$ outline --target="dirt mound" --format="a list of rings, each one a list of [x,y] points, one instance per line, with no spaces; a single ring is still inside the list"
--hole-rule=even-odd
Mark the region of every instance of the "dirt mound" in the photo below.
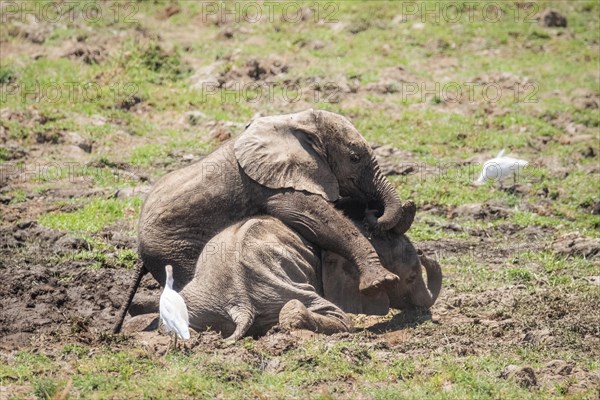
[[[412,153],[386,145],[382,146],[375,145],[372,146],[378,163],[382,171],[385,176],[398,175],[407,175],[419,170],[418,165]]]
[[[379,72],[380,78],[378,82],[367,84],[364,88],[364,90],[381,94],[390,94],[402,92],[405,90],[405,84],[420,85],[424,83],[422,79],[417,78],[406,70],[401,65],[396,67],[389,67],[384,69]]]
[[[571,232],[560,237],[555,240],[552,245],[555,253],[565,256],[579,256],[587,258],[600,259],[600,239],[587,237],[581,235],[577,232]]]
[[[527,366],[521,367],[514,365],[508,365],[506,369],[502,371],[499,377],[505,379],[511,379],[515,381],[520,385],[529,388],[537,385],[537,381],[535,373],[531,367]]]
[[[478,203],[466,204],[457,207],[449,214],[452,219],[460,216],[483,220],[491,220],[501,218],[506,218],[514,212],[505,204],[491,201],[483,204]]]
[[[16,144],[10,144],[6,145],[3,145],[3,151],[1,157],[2,161],[12,161],[20,159],[25,157],[28,155],[29,151],[25,148]]]
[[[596,109],[600,108],[600,93],[595,92],[584,88],[582,88],[575,91],[572,96],[571,101],[574,106],[579,109],[585,110],[586,109]]]
[[[522,94],[526,93],[526,87],[529,85],[534,83],[530,78],[519,76],[506,72],[493,72],[480,75],[474,78],[472,81],[482,85],[487,85],[494,84],[500,86],[501,88],[513,91],[518,90]]]
[[[243,67],[232,66],[222,61],[218,61],[212,64],[198,67],[190,79],[193,88],[207,90],[212,90],[218,88],[234,89],[242,91],[245,89],[267,90],[260,85],[265,84],[274,85],[286,81],[286,77],[290,67],[288,62],[276,56],[271,56],[263,58],[252,58],[246,61]]]
[[[106,55],[106,51],[103,47],[99,47],[89,46],[82,44],[78,44],[73,48],[67,51],[62,57],[73,59],[79,59],[87,64],[98,64],[105,60]]]
[[[23,23],[14,20],[10,26],[9,24],[8,31],[9,36],[22,38],[39,45],[44,43],[53,32],[52,24]]]
[[[40,113],[37,109],[33,108],[29,108],[25,110],[17,110],[8,108],[0,109],[0,120],[14,122],[23,125],[27,127],[31,127],[38,123],[42,125],[52,120],[52,119],[47,116]]]
[[[538,14],[537,18],[542,26],[549,27],[567,27],[567,18],[556,10],[552,9],[547,9]]]
[[[272,59],[264,59],[266,60],[253,59],[249,60],[246,64],[246,75],[256,81],[260,80],[264,80],[270,77],[278,76],[279,75],[288,72],[288,65],[278,58]]]

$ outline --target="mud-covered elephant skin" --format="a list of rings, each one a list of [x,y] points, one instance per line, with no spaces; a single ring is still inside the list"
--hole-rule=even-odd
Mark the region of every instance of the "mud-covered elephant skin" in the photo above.
[[[352,330],[351,320],[344,311],[386,315],[390,307],[402,309],[413,306],[430,307],[435,301],[441,289],[442,275],[438,263],[418,253],[405,235],[393,229],[379,237],[372,239],[384,266],[400,278],[395,285],[374,296],[360,294],[358,277],[350,262],[337,254],[319,249],[280,221],[270,216],[259,216],[236,224],[222,231],[208,243],[198,260],[195,277],[180,292],[188,307],[191,327],[199,331],[209,328],[219,331],[230,340],[237,340],[246,335],[261,335],[278,323],[287,328],[306,329],[327,334]],[[427,270],[427,286],[422,278],[421,265]]]
[[[371,294],[391,285],[399,278],[383,268],[375,251],[369,242],[346,217],[334,208],[334,203],[342,196],[352,199],[370,202],[379,208],[380,215],[375,224],[375,229],[386,230],[396,225],[402,216],[402,207],[393,186],[382,175],[370,146],[351,123],[340,115],[324,111],[307,110],[299,113],[254,119],[240,136],[226,143],[199,162],[166,175],[155,184],[142,207],[139,222],[139,251],[145,267],[162,285],[164,281],[164,265],[173,265],[175,287],[180,289],[193,278],[197,258],[209,240],[222,230],[254,215],[272,215],[302,235],[308,241],[350,259],[359,272],[361,291]]]

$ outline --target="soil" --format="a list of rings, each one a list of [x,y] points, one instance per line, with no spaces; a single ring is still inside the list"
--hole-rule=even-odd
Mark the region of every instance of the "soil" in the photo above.
[[[132,342],[140,343],[149,351],[159,355],[167,350],[169,338],[157,330],[156,311],[161,287],[148,276],[144,278],[122,334],[116,337],[109,334],[135,274],[135,270],[107,266],[92,269],[93,261],[70,259],[70,255],[89,246],[86,241],[60,231],[40,226],[36,221],[38,214],[52,210],[74,211],[75,206],[56,206],[57,199],[98,195],[99,189],[71,188],[40,194],[27,190],[26,201],[14,204],[9,197],[0,204],[5,223],[0,228],[0,351],[13,352],[19,349],[34,348],[52,353],[71,341],[99,346],[107,341],[118,348]],[[599,312],[594,301],[586,302],[567,292],[555,290],[540,280],[537,289],[531,290],[524,285],[509,285],[466,294],[455,289],[456,276],[446,273],[446,284],[431,312],[396,312],[384,317],[360,315],[354,318],[365,347],[377,347],[377,355],[391,358],[395,352],[416,356],[449,350],[459,356],[476,355],[515,347],[544,346],[550,351],[575,350],[600,355]],[[492,273],[501,273],[500,267],[517,251],[539,251],[550,245],[559,254],[596,258],[600,256],[598,240],[582,237],[576,233],[555,237],[554,230],[535,227],[523,229],[507,223],[498,227],[506,235],[507,243],[519,243],[519,249],[499,245],[493,234],[485,228],[465,229],[460,225],[461,218],[492,221],[505,219],[513,211],[503,203],[485,203],[440,208],[434,206],[424,207],[419,214],[446,215],[450,222],[437,227],[450,232],[466,232],[469,239],[446,239],[416,243],[425,253],[437,256],[472,257],[476,263],[488,265]],[[511,379],[532,390],[559,382],[572,382],[568,389],[574,392],[600,384],[600,376],[571,361],[554,360],[543,367],[509,365],[499,376],[504,379]],[[287,332],[275,329],[256,343],[274,357],[299,346],[315,335],[307,332]],[[136,249],[132,223],[119,222],[95,235],[118,248]],[[375,151],[388,176],[409,173],[397,160],[410,159],[411,154],[386,146],[376,147]],[[185,351],[208,345],[221,349],[224,345],[216,333],[201,333],[185,344]],[[143,184],[134,189],[125,189],[104,195],[121,197],[144,196],[150,186]],[[253,357],[241,346],[231,348],[231,357]],[[588,285],[598,285],[597,276],[586,277]],[[426,330],[406,329],[429,322]],[[349,333],[324,339],[334,342]],[[40,146],[58,146],[50,140]],[[9,181],[4,193],[15,183]],[[565,329],[577,338],[564,334]],[[274,361],[268,368],[277,369]]]
[[[0,173],[0,352],[6,355],[30,347],[42,352],[57,352],[67,343],[98,345],[109,343],[116,348],[127,348],[133,343],[140,343],[149,351],[161,356],[166,350],[170,339],[156,330],[156,307],[161,287],[147,275],[143,280],[122,335],[109,335],[136,271],[107,265],[94,269],[94,260],[80,260],[69,257],[79,250],[90,250],[86,241],[60,231],[40,226],[37,221],[40,214],[54,210],[66,211],[73,206],[57,205],[63,200],[100,195],[124,198],[145,195],[152,181],[149,171],[131,171],[130,165],[112,165],[119,172],[131,174],[140,184],[134,189],[122,189],[114,193],[88,185],[56,182],[51,190],[38,191],[35,183],[20,181],[18,175]],[[488,354],[491,350],[512,352],[516,348],[542,346],[550,353],[563,354],[571,349],[600,359],[600,311],[597,296],[583,299],[540,280],[532,290],[524,285],[507,284],[483,290],[475,285],[471,294],[457,291],[460,277],[447,272],[442,293],[430,312],[394,312],[384,317],[359,315],[354,317],[359,333],[334,335],[325,339],[330,342],[360,334],[365,349],[375,349],[377,357],[390,358],[399,353],[411,356],[424,356],[449,350],[459,356]],[[416,243],[427,255],[469,257],[475,265],[485,265],[491,273],[502,273],[501,267],[518,251],[551,249],[559,255],[600,259],[600,240],[584,237],[575,232],[560,236],[554,228],[521,228],[508,223],[492,227],[484,223],[506,220],[513,211],[507,204],[485,203],[450,207],[434,204],[426,205],[418,212],[420,216],[445,215],[449,222],[436,227],[445,231],[464,233],[468,238],[447,238]],[[93,166],[94,142],[75,133],[38,129],[35,138],[24,140],[11,139],[5,127],[0,124],[0,142],[5,150],[7,162],[20,161],[33,165],[51,154],[55,159],[74,160]],[[513,380],[530,389],[566,383],[568,394],[600,385],[600,370],[591,372],[574,361],[555,359],[538,366],[508,365],[499,378]],[[266,57],[248,60],[244,67],[226,70],[221,61],[197,71],[190,80],[193,87],[215,82],[226,89],[235,83],[270,82],[288,83],[288,74],[298,67],[292,60]],[[357,79],[337,79],[336,96],[346,105],[365,101],[355,95],[359,92],[394,93],[403,82],[412,82],[416,79],[399,67],[382,72],[382,81],[361,87]],[[277,357],[313,339],[315,334],[274,329],[265,336],[257,339],[257,347],[273,356],[264,369],[277,371]],[[385,176],[414,174],[414,155],[388,146],[373,146]],[[197,333],[184,346],[185,351],[206,348],[227,349],[232,358],[265,362],[254,351],[242,346],[226,347],[217,333]],[[134,223],[117,223],[94,235],[118,248],[135,250]],[[103,63],[105,48],[101,45],[73,42],[57,56],[81,59],[85,64]],[[570,144],[589,140],[589,127],[575,124],[566,114],[547,115],[547,120],[567,132],[562,142]],[[242,128],[205,120],[201,113],[178,116],[186,125],[213,124],[210,135],[217,143],[226,140]],[[27,129],[43,127],[49,120],[33,107],[26,112],[0,109],[1,120],[18,122]],[[523,87],[529,80],[512,74],[489,73],[476,77],[475,83],[499,82],[505,88]],[[42,29],[34,30],[18,24],[8,35],[24,37],[35,45],[44,43],[50,33]],[[597,92],[582,91],[573,95],[572,104],[581,109],[598,109],[600,102]],[[567,25],[562,16],[547,12],[541,20],[548,26],[561,27]],[[566,168],[556,159],[539,159],[540,163],[557,175]],[[115,106],[132,111],[143,103],[143,99],[135,96]],[[319,77],[311,77],[297,83],[313,90],[327,90],[319,86]],[[541,192],[539,210],[540,216],[555,194]],[[184,155],[167,167],[171,170],[198,159]],[[346,28],[355,35],[368,27],[365,19]],[[180,12],[175,6],[168,6],[159,17],[166,19]],[[600,276],[581,277],[583,284],[599,286]],[[483,222],[479,228],[464,228],[460,223],[472,219]],[[580,206],[598,215],[598,201]],[[327,43],[313,42],[302,45],[321,50]],[[18,202],[9,194],[18,189],[25,194]],[[222,36],[229,38],[237,32],[226,26]],[[487,114],[497,116],[503,111],[494,107]],[[503,245],[498,244],[497,231],[504,235]],[[439,68],[446,68],[454,62],[449,59]],[[447,106],[469,108],[468,104],[442,105]],[[548,142],[535,142],[530,147],[543,146]],[[418,330],[407,329],[421,325],[426,328]],[[98,125],[107,122],[98,117]],[[361,354],[347,354],[351,359]],[[432,46],[446,46],[436,42]]]

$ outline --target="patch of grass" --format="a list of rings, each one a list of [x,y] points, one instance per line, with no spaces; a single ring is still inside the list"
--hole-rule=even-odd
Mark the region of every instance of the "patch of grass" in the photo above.
[[[182,61],[179,48],[175,48],[169,51],[164,50],[159,43],[152,40],[148,41],[128,40],[123,43],[123,47],[126,51],[125,56],[117,60],[118,64],[126,71],[129,82],[135,84],[139,89],[150,88],[156,89],[152,85],[172,83],[189,75],[191,69]]]
[[[120,265],[128,269],[134,268],[139,258],[138,254],[135,250],[129,249],[122,249],[117,252],[116,257],[117,260]]]
[[[10,155],[9,150],[3,147],[1,148],[0,149],[0,162],[4,162],[9,160],[10,159]]]
[[[216,143],[203,140],[200,138],[187,139],[181,132],[170,130],[165,132],[168,138],[168,142],[163,144],[152,143],[141,145],[133,149],[129,157],[129,162],[136,166],[146,167],[156,165],[161,165],[167,163],[169,159],[172,159],[174,154],[185,154],[189,153],[196,154],[206,154],[216,147]]]
[[[439,258],[440,264],[444,266],[444,274],[451,276],[460,276],[460,279],[452,279],[452,285],[458,292],[468,293],[479,290],[483,287],[487,288],[505,286],[505,281],[501,274],[493,270],[488,266],[479,261],[476,255],[478,250],[476,248],[469,251],[467,254],[459,256],[447,255],[442,253]]]
[[[428,215],[425,217],[417,216],[408,233],[411,239],[418,241],[438,240],[444,238],[465,238],[468,236],[463,232],[451,232],[445,229],[444,228],[445,219],[444,218]]]
[[[12,198],[10,202],[10,204],[16,204],[21,203],[26,201],[27,199],[26,193],[22,190],[18,190],[11,192],[10,195]]]
[[[107,347],[88,355],[85,347],[77,345],[65,346],[62,353],[68,358],[49,361],[51,367],[66,362],[75,367],[72,371],[72,396],[95,397],[113,396],[160,397],[177,395],[204,398],[223,397],[237,399],[266,395],[277,397],[299,397],[317,399],[364,395],[378,399],[415,398],[436,398],[461,399],[468,397],[519,399],[548,398],[561,398],[561,389],[553,395],[546,391],[530,391],[511,380],[505,380],[498,377],[507,365],[524,363],[521,356],[509,356],[495,352],[458,358],[447,352],[427,357],[410,357],[384,349],[385,357],[379,356],[358,340],[341,340],[331,344],[321,338],[278,356],[266,354],[260,355],[248,349],[242,352],[251,360],[260,357],[259,363],[240,360],[232,362],[219,352],[198,351],[192,354],[172,353],[163,358],[148,357],[141,348],[113,351]],[[40,397],[55,393],[61,379],[30,375],[34,380],[32,392]],[[280,366],[277,372],[263,369],[257,365],[274,363]],[[529,350],[523,356],[544,359],[547,355]],[[18,367],[15,361],[9,361],[4,368],[14,372]],[[27,382],[18,377],[16,382]]]
[[[0,119],[0,126],[8,131],[8,134],[11,139],[20,140],[26,139],[29,135],[30,131],[27,127],[17,122],[3,119]],[[7,149],[4,149],[5,158],[7,154]]]
[[[538,266],[545,272],[550,274],[555,273],[564,273],[576,277],[582,277],[584,274],[593,275],[595,266],[593,260],[586,259],[582,257],[567,257],[555,254],[550,251],[544,251],[542,252],[526,252],[518,256],[525,262],[533,264]]]
[[[17,76],[15,72],[12,68],[8,67],[0,66],[0,85],[11,83],[15,81],[16,80]]]
[[[118,248],[98,237],[90,236],[90,233],[80,233],[81,238],[86,242],[85,248],[66,252],[66,253],[59,256],[54,256],[50,258],[51,262],[56,263],[69,263],[73,261],[83,261],[88,263],[88,267],[92,269],[111,268],[115,269],[118,268],[133,269],[137,264],[139,257],[135,250],[127,248]],[[66,276],[61,279],[65,281],[70,281],[73,276]]]
[[[559,220],[553,217],[540,215],[527,211],[518,211],[512,216],[512,221],[518,225],[525,227],[535,225],[542,227],[547,227],[556,226],[560,224]]]
[[[22,351],[17,353],[13,361],[9,364],[4,363],[0,364],[0,382],[13,381],[19,381],[23,382],[31,380],[34,376],[42,376],[49,373],[53,370],[53,361],[45,355]]]
[[[511,268],[506,270],[506,274],[509,279],[515,282],[520,283],[526,283],[532,280],[532,274],[529,270],[521,268]]]
[[[113,199],[94,199],[86,203],[82,208],[72,212],[52,212],[41,215],[38,221],[41,225],[51,228],[63,230],[74,233],[94,233],[99,231],[103,228],[123,218],[135,219],[141,205],[141,199],[137,198],[127,200]]]
[[[142,52],[140,58],[143,65],[151,71],[163,73],[171,79],[175,80],[183,76],[186,70],[182,64],[181,60],[177,51],[170,54],[166,52],[156,43],[150,43]]]
[[[33,380],[33,394],[39,399],[49,400],[53,398],[57,391],[57,384],[55,380],[50,378],[37,378]]]
[[[79,359],[83,358],[88,354],[89,350],[89,349],[82,345],[74,344],[69,343],[64,346],[62,350],[62,354],[67,355],[72,355],[78,358]]]
[[[144,166],[148,166],[152,165],[168,154],[163,145],[155,144],[148,144],[146,145],[139,146],[133,150],[129,160],[133,165]]]

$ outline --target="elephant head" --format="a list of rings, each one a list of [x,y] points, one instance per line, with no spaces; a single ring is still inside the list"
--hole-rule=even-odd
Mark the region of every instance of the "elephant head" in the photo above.
[[[251,122],[244,133],[237,139],[234,145],[235,156],[243,171],[252,179],[262,185],[274,189],[282,189],[287,188],[319,195],[332,202],[343,196],[372,203],[383,209],[376,225],[380,230],[388,230],[397,224],[402,215],[401,205],[394,188],[382,174],[371,147],[351,123],[343,116],[330,112],[310,109],[299,113],[277,116],[259,118]]]
[[[374,239],[374,246],[382,261],[382,266],[400,276],[398,284],[388,289],[387,294],[391,308],[404,309],[414,307],[430,308],[436,301],[441,289],[442,281],[442,273],[438,262],[425,256],[420,250],[416,250],[412,244],[404,234],[397,233],[394,229],[385,233],[380,237]],[[424,267],[427,277],[427,284],[423,278],[422,271]]]
[[[371,314],[386,314],[390,307],[397,309],[405,309],[413,307],[430,308],[435,302],[440,292],[442,283],[442,272],[438,263],[424,255],[420,250],[416,250],[414,246],[404,234],[407,229],[407,224],[401,221],[390,230],[372,237],[371,241],[380,258],[383,266],[400,278],[397,284],[374,296],[365,296],[358,291],[358,278],[349,261],[339,255],[329,251],[323,252],[322,260],[323,264],[322,268],[324,296],[347,312]],[[355,203],[349,203],[344,205],[343,211],[350,217],[364,234],[368,234],[362,226],[363,219],[373,218],[369,214],[365,215],[364,211],[357,212]],[[407,218],[411,223],[414,216],[415,204],[405,204],[405,210],[409,210]],[[423,267],[427,275],[427,283],[423,278],[422,271]]]

